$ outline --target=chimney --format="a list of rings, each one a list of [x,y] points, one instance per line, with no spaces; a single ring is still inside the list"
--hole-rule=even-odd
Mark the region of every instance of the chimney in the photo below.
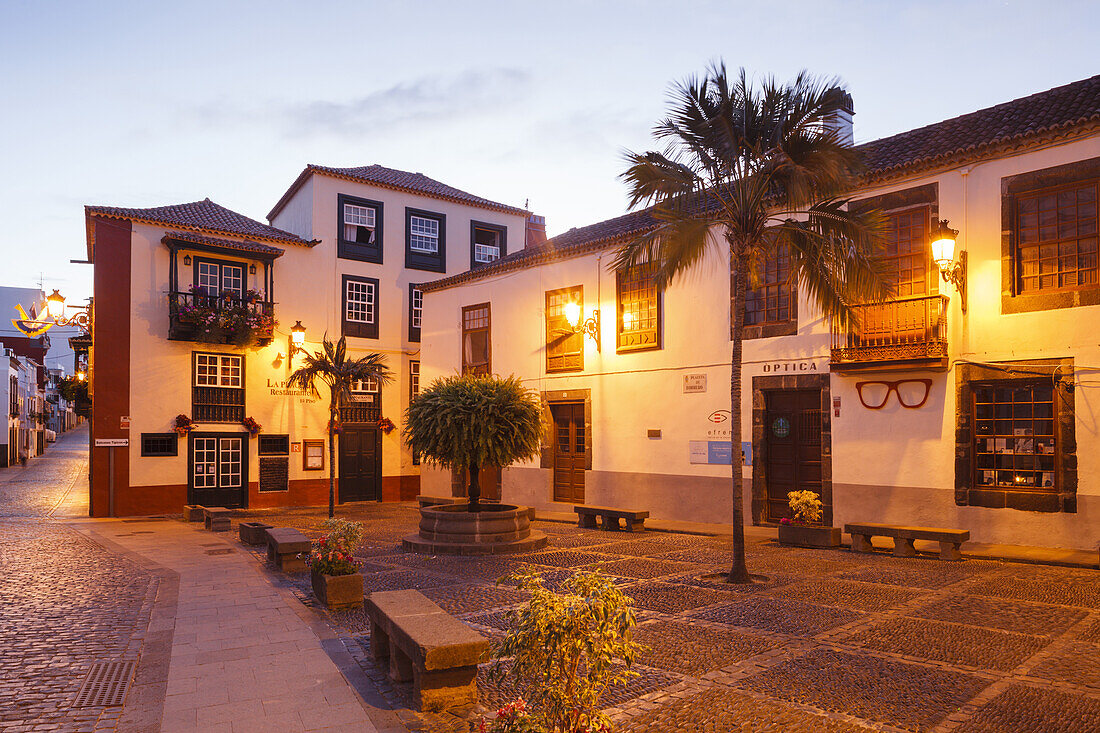
[[[833,87],[827,93],[830,102],[835,105],[835,111],[826,118],[825,125],[826,129],[833,132],[841,145],[854,146],[854,132],[853,128],[854,106],[852,96],[839,87]]]
[[[541,247],[547,243],[545,217],[540,215],[530,214],[527,220],[525,231],[525,248]]]

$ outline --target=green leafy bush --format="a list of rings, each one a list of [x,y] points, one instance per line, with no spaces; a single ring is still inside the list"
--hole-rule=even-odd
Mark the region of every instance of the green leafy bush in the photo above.
[[[530,719],[548,733],[566,733],[611,731],[611,720],[600,711],[600,702],[608,688],[626,683],[639,674],[631,668],[642,646],[633,639],[637,621],[632,602],[608,577],[597,572],[577,572],[562,584],[562,593],[545,589],[541,576],[531,573],[513,576],[520,588],[531,593],[530,601],[510,612],[511,627],[502,641],[494,645],[493,654],[499,659],[511,658],[510,669],[502,660],[491,672],[497,676],[509,674],[529,690]]]

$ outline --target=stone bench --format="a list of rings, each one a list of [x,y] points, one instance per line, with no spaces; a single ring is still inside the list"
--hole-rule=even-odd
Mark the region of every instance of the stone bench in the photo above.
[[[240,542],[249,545],[263,545],[267,542],[266,530],[272,528],[272,526],[259,522],[248,521],[250,522],[240,522],[238,526]]]
[[[183,512],[185,522],[200,522],[204,521],[204,507],[200,505],[185,505]]]
[[[230,518],[230,510],[223,507],[203,507],[204,523],[205,530],[218,531],[227,531],[231,529]]]
[[[969,530],[964,530],[945,528],[917,527],[874,523],[849,523],[844,526],[844,532],[852,536],[852,550],[858,552],[869,552],[873,550],[871,536],[886,536],[894,538],[894,555],[898,557],[913,557],[918,556],[913,541],[918,539],[940,542],[940,559],[956,561],[961,560],[960,545],[971,538]]]
[[[299,557],[299,554],[308,554],[312,546],[310,540],[298,530],[293,528],[273,528],[265,529],[268,560],[281,570],[288,572],[305,570],[307,566],[304,558]]]
[[[437,710],[474,705],[477,701],[476,681],[478,665],[489,648],[488,641],[464,623],[446,613],[426,596],[414,590],[372,592],[363,606],[369,619],[372,655],[379,663],[388,659],[389,675],[395,682],[413,681],[414,706],[420,710]]]
[[[586,505],[574,506],[574,510],[578,515],[578,526],[584,528],[597,528],[596,516],[600,516],[602,520],[602,530],[620,530],[619,518],[626,522],[625,530],[631,532],[639,532],[644,531],[644,521],[649,515],[649,511],[641,511],[627,510],[609,507]]]

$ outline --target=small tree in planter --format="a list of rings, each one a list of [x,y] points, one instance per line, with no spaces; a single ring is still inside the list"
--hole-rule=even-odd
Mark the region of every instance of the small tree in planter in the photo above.
[[[329,387],[329,418],[328,443],[329,465],[329,518],[334,517],[335,494],[335,434],[338,430],[341,405],[351,400],[351,387],[354,382],[375,379],[383,386],[392,380],[392,373],[388,368],[385,356],[375,353],[371,353],[357,359],[348,358],[345,339],[342,335],[335,344],[326,338],[322,341],[323,351],[305,354],[303,366],[294,371],[288,379],[288,387],[308,392],[319,398],[317,387],[318,380]]]
[[[822,503],[818,494],[808,490],[788,492],[789,505],[794,517],[781,519],[778,534],[779,542],[787,544],[816,547],[835,547],[840,545],[840,528],[818,525],[823,516]]]
[[[543,428],[540,403],[536,393],[525,388],[517,377],[502,378],[491,376],[462,375],[437,380],[411,400],[406,415],[404,436],[414,454],[423,456],[429,463],[452,469],[468,469],[470,478],[468,492],[470,512],[480,512],[480,486],[478,480],[480,466],[487,464],[501,467],[539,455]]]
[[[311,551],[306,560],[311,572],[312,586],[316,597],[331,610],[361,606],[363,602],[363,579],[358,570],[362,563],[353,555],[362,540],[363,528],[361,523],[337,519],[327,519],[320,527],[327,533],[313,542]]]

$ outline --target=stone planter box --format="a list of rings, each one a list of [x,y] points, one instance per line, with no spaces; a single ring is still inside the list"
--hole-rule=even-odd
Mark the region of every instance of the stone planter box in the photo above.
[[[357,572],[350,575],[332,576],[314,572],[311,576],[313,591],[318,600],[328,608],[334,610],[361,607],[364,599],[363,582],[363,576]]]
[[[200,505],[184,505],[184,522],[204,522],[204,516],[203,507]]]
[[[267,539],[266,530],[273,527],[260,522],[240,522],[238,526],[240,541],[245,544],[250,545],[261,545],[266,544]]]
[[[778,541],[783,544],[807,547],[819,547],[824,548],[839,547],[841,539],[841,528],[835,527],[814,525],[780,524],[778,528]]]

